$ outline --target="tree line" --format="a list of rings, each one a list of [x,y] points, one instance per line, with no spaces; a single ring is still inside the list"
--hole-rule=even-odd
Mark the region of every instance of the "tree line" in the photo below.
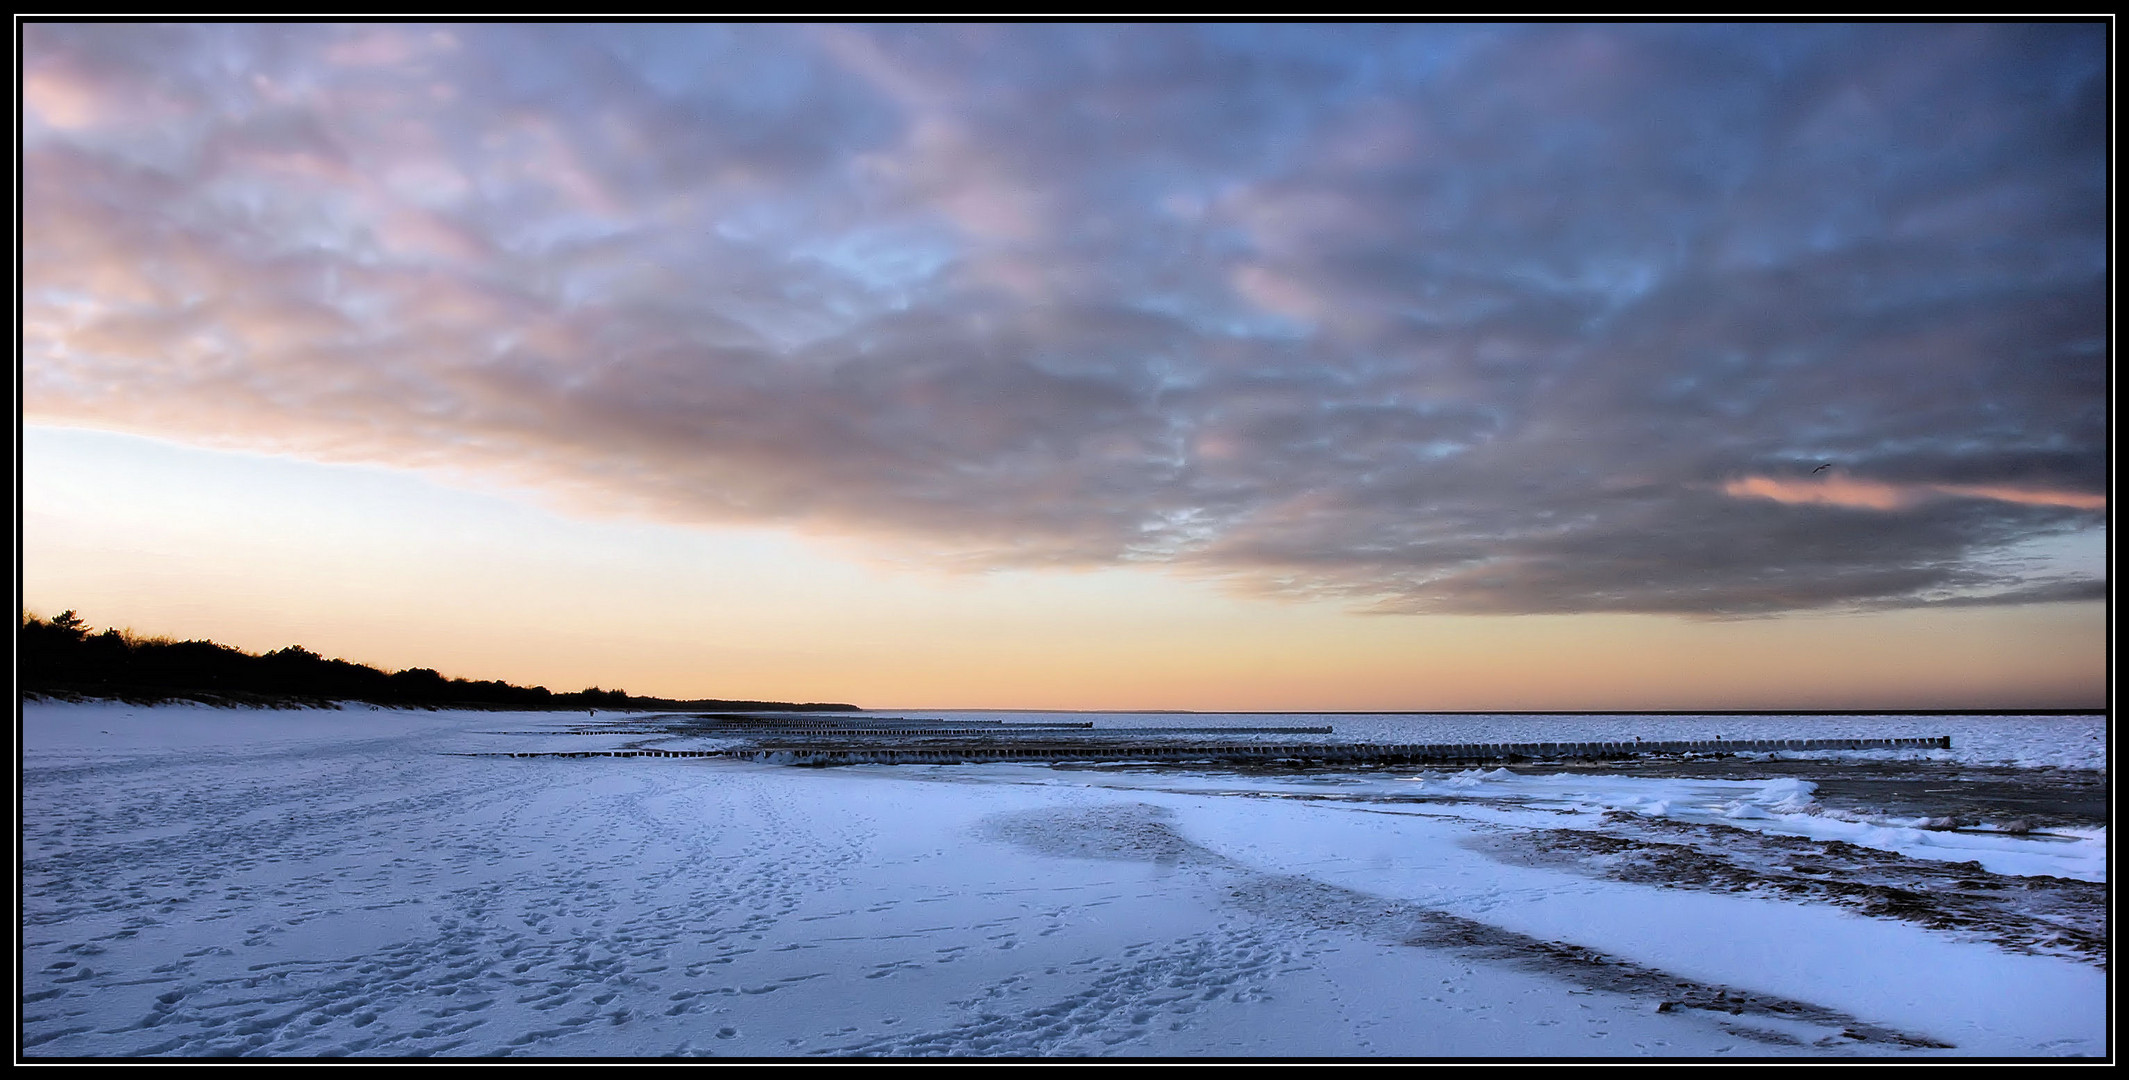
[[[541,686],[522,687],[495,680],[449,679],[430,667],[388,672],[366,665],[322,656],[299,645],[257,655],[209,640],[174,641],[108,628],[97,634],[71,609],[45,620],[24,611],[17,639],[18,690],[24,694],[151,701],[184,700],[261,705],[350,701],[389,706],[532,709],[713,708],[736,710],[855,710],[855,706],[837,703],[795,703],[712,699],[680,700],[636,696],[596,687],[560,694]]]

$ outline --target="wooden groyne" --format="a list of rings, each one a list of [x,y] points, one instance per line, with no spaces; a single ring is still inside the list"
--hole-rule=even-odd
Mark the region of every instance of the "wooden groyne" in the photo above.
[[[997,719],[941,719],[894,717],[800,717],[705,713],[701,714],[660,714],[629,719],[754,732],[777,730],[823,731],[847,729],[869,731],[920,728],[932,731],[990,731],[1081,730],[1094,728],[1093,721],[1060,721],[1008,722]]]
[[[1134,762],[1290,763],[1316,765],[1477,764],[1539,761],[1625,760],[1646,756],[1721,755],[1742,753],[1892,749],[1950,749],[1949,736],[1903,738],[1426,744],[1315,743],[1311,744],[1238,743],[1222,744],[1095,742],[1069,744],[992,742],[918,746],[776,746],[705,750],[644,749],[498,753],[467,755],[524,758],[662,758],[729,757],[786,764],[820,766],[859,764],[941,764],[991,762]]]

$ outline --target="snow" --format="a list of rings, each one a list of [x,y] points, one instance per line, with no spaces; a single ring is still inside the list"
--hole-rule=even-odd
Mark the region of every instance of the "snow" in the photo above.
[[[2097,882],[2106,882],[2107,848],[2104,829],[2052,832],[2037,836],[1921,828],[1921,819],[1850,820],[1825,814],[1811,799],[1814,784],[1800,780],[1734,781],[1579,775],[1523,776],[1498,768],[1489,772],[1468,772],[1437,781],[1414,780],[1411,787],[1423,791],[1431,784],[1451,788],[1459,798],[1511,801],[1534,806],[1594,811],[1625,809],[1648,815],[1695,821],[1717,821],[1736,827],[1821,840],[1836,840],[1920,858],[1958,862],[1975,860],[1994,873],[2025,876],[2050,875]]]
[[[1877,1022],[1952,1040],[1968,1052],[2006,1055],[2032,1052],[2031,1037],[2046,1032],[2041,1042],[2070,1037],[2079,1026],[2100,1030],[2103,978],[2096,972],[2071,972],[2050,958],[1980,955],[1908,924],[1866,919],[1836,910],[1744,897],[1671,891],[1581,879],[1555,871],[1501,866],[1461,845],[1409,831],[1396,816],[1370,815],[1363,821],[1276,820],[1280,815],[1218,812],[1194,819],[1193,835],[1205,835],[1255,865],[1300,871],[1368,894],[1404,898],[1535,936],[1568,941],[1691,977],[1828,1005]],[[2012,1037],[1975,1017],[2009,1008],[2021,1010]],[[1322,858],[1331,849],[1369,854],[1358,860]]]
[[[517,759],[460,755],[555,745],[621,746],[627,737],[508,735],[554,728],[553,715],[351,709],[274,711],[29,703],[22,721],[22,1052],[28,1056],[852,1056],[2098,1056],[2107,1053],[2103,967],[1831,906],[1598,877],[1502,856],[1503,845],[1540,830],[1589,828],[1615,810],[1844,841],[1927,859],[1979,860],[1995,872],[2105,879],[2104,839],[1952,833],[1814,814],[1809,784],[1486,771],[1314,776],[994,765],[795,768],[720,759]]]

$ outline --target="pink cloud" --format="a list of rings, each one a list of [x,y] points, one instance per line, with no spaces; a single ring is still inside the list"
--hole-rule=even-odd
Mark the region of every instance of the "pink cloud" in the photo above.
[[[2089,510],[2106,510],[2107,496],[2046,489],[2017,488],[2005,485],[1934,485],[1934,489],[1946,495],[1988,499],[2030,505],[2053,506]]]
[[[1895,484],[1836,476],[1818,480],[1751,476],[1731,480],[1722,487],[1725,494],[1740,498],[1759,498],[1790,504],[1831,505],[1874,510],[1900,510],[1934,497],[1978,498],[2023,504],[2103,511],[2108,503],[2105,496],[2038,488],[2023,488],[2005,485]]]
[[[22,93],[24,106],[35,116],[50,126],[65,130],[89,128],[102,123],[115,111],[107,105],[107,96],[100,87],[85,80],[73,78],[60,71],[27,71],[23,77]]]

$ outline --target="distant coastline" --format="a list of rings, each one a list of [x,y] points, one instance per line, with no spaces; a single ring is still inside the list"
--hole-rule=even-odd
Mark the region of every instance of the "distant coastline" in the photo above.
[[[208,640],[177,641],[143,637],[115,629],[95,633],[70,610],[46,620],[24,613],[17,638],[18,693],[22,699],[69,700],[102,699],[151,704],[187,701],[226,707],[332,707],[342,701],[397,707],[515,710],[680,709],[730,711],[860,711],[856,704],[723,699],[666,699],[597,688],[558,693],[543,687],[445,677],[431,668],[411,668],[391,673],[341,659],[328,659],[300,645],[256,655]]]

